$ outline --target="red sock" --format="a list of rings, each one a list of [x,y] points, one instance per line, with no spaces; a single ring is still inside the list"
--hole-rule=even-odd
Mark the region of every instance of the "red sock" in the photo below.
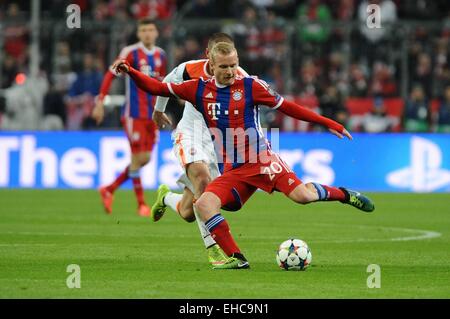
[[[205,223],[208,228],[210,232],[212,237],[227,255],[230,256],[234,253],[240,253],[240,250],[230,232],[229,226],[225,219],[219,214],[217,214]],[[213,225],[210,229],[209,225]]]
[[[128,180],[129,167],[126,167],[124,171],[117,177],[113,183],[106,187],[107,190],[112,193],[122,184],[127,180]]]
[[[137,200],[139,205],[145,204],[144,198],[144,194],[142,186],[140,177],[134,177],[132,179],[134,191],[136,195]]]
[[[340,189],[335,187],[324,185],[322,185],[326,190],[328,193],[327,201],[344,201],[346,197],[345,193]]]

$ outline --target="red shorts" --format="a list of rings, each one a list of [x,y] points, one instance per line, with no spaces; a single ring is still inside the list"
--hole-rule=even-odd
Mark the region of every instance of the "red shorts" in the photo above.
[[[220,198],[222,208],[229,210],[239,210],[252,195],[259,188],[266,192],[271,193],[274,191],[278,191],[288,195],[302,182],[280,157],[274,153],[270,160],[271,161],[264,164],[260,163],[247,163],[237,168],[228,171],[211,182],[206,188],[205,192],[212,192]]]
[[[154,144],[158,142],[159,137],[159,133],[158,129],[156,125],[152,120],[148,119],[136,119],[127,117],[122,119],[122,123],[130,144],[132,154],[135,154],[143,152],[150,152],[153,150]]]

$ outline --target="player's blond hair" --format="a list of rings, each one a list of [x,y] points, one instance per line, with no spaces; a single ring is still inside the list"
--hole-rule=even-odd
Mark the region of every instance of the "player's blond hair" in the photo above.
[[[235,46],[231,43],[227,42],[219,42],[214,45],[209,53],[210,53],[210,56],[213,61],[215,60],[215,56],[219,54],[223,55],[227,55],[231,54],[236,51],[236,50]]]

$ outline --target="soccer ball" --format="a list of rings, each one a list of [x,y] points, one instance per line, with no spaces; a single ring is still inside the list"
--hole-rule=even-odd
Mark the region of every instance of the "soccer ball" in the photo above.
[[[280,268],[287,270],[305,270],[311,263],[312,259],[312,255],[307,243],[299,239],[290,239],[285,241],[279,246],[278,251],[276,257],[277,262]]]

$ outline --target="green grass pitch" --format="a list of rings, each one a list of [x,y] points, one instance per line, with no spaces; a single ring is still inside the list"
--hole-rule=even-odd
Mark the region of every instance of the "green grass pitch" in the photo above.
[[[117,191],[112,216],[103,213],[96,191],[66,190],[1,190],[0,192],[0,298],[450,298],[450,194],[369,194],[376,203],[376,211],[371,214],[363,213],[349,206],[338,203],[318,203],[305,206],[295,205],[280,194],[268,195],[259,191],[239,213],[224,212],[238,243],[250,262],[251,270],[212,270],[207,262],[207,256],[196,225],[183,222],[174,212],[169,211],[157,224],[136,215],[133,191]],[[306,240],[312,251],[313,259],[311,267],[303,272],[290,272],[279,269],[275,260],[276,247],[291,236]],[[78,264],[81,270],[81,289],[69,289],[66,285],[69,264]],[[369,264],[378,264],[381,270],[381,288],[367,288],[367,278],[372,274],[366,271]],[[150,204],[155,197],[155,192],[146,192],[146,198]]]

